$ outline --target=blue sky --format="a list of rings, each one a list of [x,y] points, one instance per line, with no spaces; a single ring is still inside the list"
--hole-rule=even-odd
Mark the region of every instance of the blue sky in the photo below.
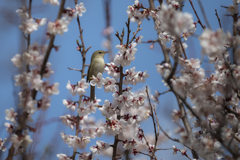
[[[51,107],[45,112],[38,112],[32,117],[36,120],[40,115],[46,120],[55,120],[53,121],[47,121],[43,126],[41,130],[41,138],[36,146],[36,150],[41,154],[49,143],[59,145],[54,152],[52,159],[57,159],[55,155],[62,152],[71,155],[73,150],[61,141],[60,136],[60,131],[70,134],[75,134],[75,132],[64,126],[58,118],[62,115],[69,113],[76,115],[76,113],[70,112],[66,108],[62,103],[62,99],[69,99],[78,100],[77,96],[73,97],[69,94],[66,85],[69,80],[74,83],[80,80],[80,72],[68,70],[68,67],[77,68],[81,69],[81,55],[76,49],[76,42],[79,34],[76,18],[69,25],[69,31],[62,36],[56,36],[54,44],[61,46],[58,52],[52,50],[49,61],[52,63],[52,67],[55,73],[49,79],[51,83],[60,82],[59,86],[60,94],[52,97]],[[16,54],[21,53],[26,50],[26,43],[18,26],[21,22],[15,11],[22,6],[18,1],[15,2],[7,0],[2,0],[0,4],[2,15],[0,19],[1,24],[0,29],[1,58],[0,63],[1,72],[0,77],[1,86],[0,95],[0,104],[1,108],[0,117],[0,125],[1,129],[0,136],[2,138],[9,137],[2,123],[6,122],[4,110],[17,107],[18,98],[17,94],[21,88],[14,87],[14,76],[20,72],[9,60]],[[105,38],[102,32],[106,25],[103,1],[97,0],[84,0],[83,3],[87,10],[80,19],[83,30],[84,28],[83,36],[86,47],[91,45],[92,47],[87,54],[86,64],[90,63],[91,54],[96,50],[104,49],[102,43]],[[152,50],[149,49],[150,44],[142,44],[137,46],[136,60],[132,62],[130,66],[124,68],[124,70],[135,66],[137,71],[143,71],[147,70],[151,77],[146,79],[146,83],[133,86],[133,91],[144,88],[148,85],[153,95],[155,89],[162,93],[168,89],[163,84],[160,76],[156,70],[155,64],[162,62],[163,58],[160,47],[156,44]],[[233,2],[229,0],[203,0],[202,3],[208,19],[213,30],[220,28],[215,14],[215,9],[217,9],[221,20],[224,31],[231,30],[232,21],[232,17],[223,17],[226,13],[226,9],[220,7],[221,4],[227,6]],[[125,25],[128,17],[126,12],[127,6],[132,5],[135,0],[123,0],[119,1],[112,1],[111,6],[111,23],[114,30],[112,34],[112,47],[115,55],[118,50],[114,47],[120,42],[114,35],[116,31],[120,32]],[[171,130],[178,125],[172,122],[170,116],[172,110],[178,107],[173,94],[168,93],[160,98],[160,103],[157,109],[159,116],[160,125],[166,130]],[[33,1],[32,13],[32,17],[39,18],[45,17],[49,20],[54,21],[57,16],[58,6],[45,5],[40,1]],[[151,40],[155,40],[157,36],[152,20],[144,20],[141,25],[142,29],[138,35],[143,35],[143,41]],[[197,37],[192,37],[187,40],[188,48],[186,51],[188,57],[197,58],[201,58],[201,49]],[[46,30],[46,24],[31,35],[31,43],[35,42],[42,43]],[[105,99],[113,100],[111,93],[104,93],[104,89],[96,89],[96,95],[103,101],[99,104],[103,104]],[[172,155],[172,151],[158,152],[159,159],[172,159],[177,157]],[[191,13],[195,22],[197,21],[189,2],[185,1],[183,11]],[[151,121],[143,122],[143,128],[149,133],[153,133]],[[201,13],[197,0],[193,0],[194,5],[203,23],[206,24]],[[212,66],[207,64],[207,58],[205,56],[202,67],[208,70],[212,70]],[[178,144],[168,141],[167,143],[163,143],[160,147],[167,148]],[[98,120],[104,118],[99,111],[93,115]],[[74,7],[74,0],[66,2],[65,7]],[[196,34],[201,36],[202,28],[198,23]],[[131,30],[135,31],[138,25],[131,22]],[[144,6],[148,7],[148,0],[139,0]],[[113,143],[113,137],[104,137],[104,140]],[[105,56],[105,63],[111,62],[107,56]],[[87,146],[91,146],[95,144],[94,140]],[[7,151],[2,155],[5,159]],[[179,155],[179,159],[185,159],[185,158]],[[108,76],[105,72],[104,77]]]

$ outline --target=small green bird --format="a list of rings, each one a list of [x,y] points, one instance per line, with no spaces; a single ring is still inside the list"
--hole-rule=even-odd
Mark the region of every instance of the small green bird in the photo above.
[[[96,78],[98,73],[103,73],[105,65],[104,58],[104,56],[107,52],[108,54],[108,51],[98,50],[96,51],[92,54],[91,61],[88,71],[87,78],[87,82],[90,82],[92,79],[93,74]],[[91,86],[90,93],[90,102],[93,101],[94,103],[95,97],[95,86]]]

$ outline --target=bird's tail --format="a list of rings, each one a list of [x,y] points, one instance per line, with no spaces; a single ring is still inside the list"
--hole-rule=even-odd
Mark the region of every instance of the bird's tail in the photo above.
[[[90,95],[90,103],[91,101],[94,102],[95,100],[95,86],[91,86]]]

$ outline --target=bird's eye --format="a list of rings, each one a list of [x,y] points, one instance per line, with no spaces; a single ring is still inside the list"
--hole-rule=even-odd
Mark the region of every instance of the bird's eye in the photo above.
[[[97,52],[100,54],[101,54],[101,52]]]

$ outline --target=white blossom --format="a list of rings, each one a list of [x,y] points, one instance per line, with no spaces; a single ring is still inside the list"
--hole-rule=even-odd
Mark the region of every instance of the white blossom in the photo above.
[[[20,54],[16,54],[11,60],[16,67],[21,68],[22,66],[22,58]]]
[[[93,74],[92,79],[90,82],[91,85],[93,86],[97,86],[97,88],[101,88],[102,86],[103,81],[104,83],[104,78],[102,78],[102,74],[100,73],[98,73],[96,78]]]
[[[81,17],[82,17],[82,13],[85,13],[86,12],[86,8],[85,8],[83,3],[81,2],[78,4],[76,4],[75,9],[77,14]]]
[[[16,123],[16,118],[18,114],[15,112],[13,108],[9,109],[11,110],[7,109],[5,111],[5,115],[6,113],[5,119],[10,121],[14,123]]]
[[[61,154],[57,154],[57,156],[59,159],[60,160],[71,160],[71,158],[66,155],[62,153]]]
[[[69,21],[65,18],[67,17],[62,17],[62,18],[57,20],[54,22],[49,22],[48,25],[48,31],[46,31],[50,34],[55,35],[60,34],[58,35],[63,35],[63,33],[68,31],[68,28],[67,28],[69,24]]]
[[[52,5],[57,6],[55,5],[59,5],[59,1],[57,0],[43,0],[43,2],[44,4],[49,3]]]
[[[84,89],[87,89],[89,87],[89,83],[86,83],[86,79],[82,78],[84,79],[81,79],[81,81],[79,81],[75,87],[76,92],[79,96],[80,95],[86,94],[86,90]]]
[[[6,137],[3,141],[0,137],[0,150],[4,152],[4,150],[5,152],[7,148],[4,146],[4,142],[5,143],[7,139]]]

